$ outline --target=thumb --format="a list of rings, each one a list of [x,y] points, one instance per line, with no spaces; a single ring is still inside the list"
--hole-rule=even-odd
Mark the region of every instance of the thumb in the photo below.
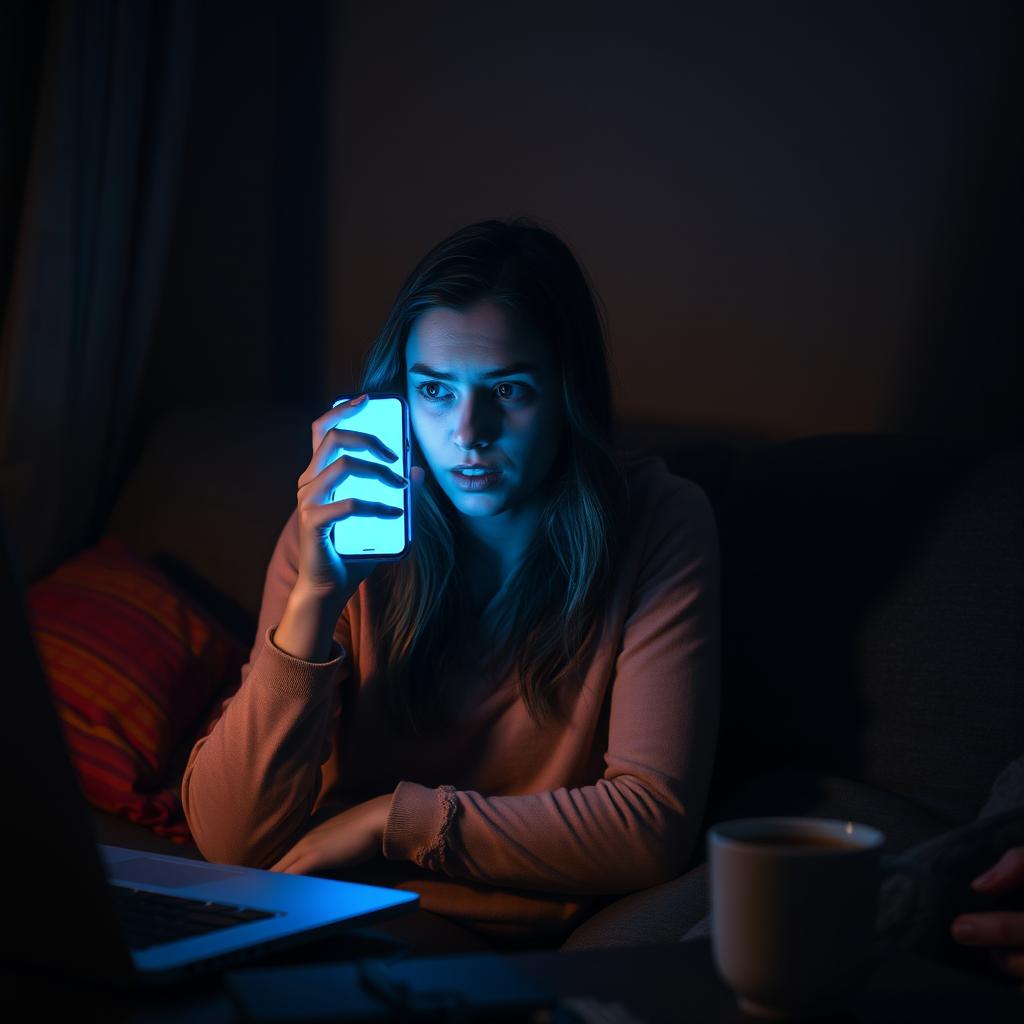
[[[425,483],[425,470],[421,467],[417,466],[413,466],[410,472],[411,485],[412,491],[412,502],[415,503]]]

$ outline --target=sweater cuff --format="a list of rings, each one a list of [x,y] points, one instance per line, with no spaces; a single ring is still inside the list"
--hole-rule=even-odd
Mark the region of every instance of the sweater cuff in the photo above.
[[[383,835],[382,850],[386,860],[409,860],[424,868],[437,871],[443,870],[448,848],[448,832],[457,807],[454,786],[443,786],[433,789],[403,780],[395,789]]]
[[[344,648],[333,639],[331,643],[331,658],[324,662],[314,662],[296,658],[277,647],[273,642],[273,636],[276,626],[268,626],[264,636],[264,644],[259,656],[260,660],[268,660],[273,663],[272,671],[260,673],[260,678],[270,687],[286,694],[301,697],[308,697],[325,693],[336,678],[339,667],[346,656]]]

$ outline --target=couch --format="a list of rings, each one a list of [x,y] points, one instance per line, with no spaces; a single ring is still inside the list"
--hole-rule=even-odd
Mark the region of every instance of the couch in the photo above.
[[[702,485],[718,516],[723,566],[723,705],[715,773],[702,831],[715,820],[755,813],[816,814],[862,820],[885,831],[888,851],[897,852],[973,818],[1000,769],[1024,749],[1024,451],[964,440],[878,435],[821,436],[777,444],[627,423],[624,433],[631,445],[661,454],[671,470]],[[319,409],[290,408],[255,413],[247,409],[179,409],[154,424],[112,508],[107,527],[155,563],[247,645],[252,641],[266,566],[279,530],[294,506],[295,481],[309,459],[310,424]],[[649,890],[607,900],[561,944],[565,950],[677,941],[708,912],[707,875],[702,842],[683,876]],[[195,847],[170,844],[146,828],[97,810],[93,816],[100,841],[199,858]],[[191,741],[178,751],[171,768],[180,775]]]

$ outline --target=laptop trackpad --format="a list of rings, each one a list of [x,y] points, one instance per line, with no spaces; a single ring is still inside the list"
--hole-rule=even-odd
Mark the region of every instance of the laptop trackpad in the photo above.
[[[177,863],[141,857],[106,865],[106,874],[111,881],[132,882],[155,885],[168,888],[176,888],[226,880],[239,876],[241,872]]]

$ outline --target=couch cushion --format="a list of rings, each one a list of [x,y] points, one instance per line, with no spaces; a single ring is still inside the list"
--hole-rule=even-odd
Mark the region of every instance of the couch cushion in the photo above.
[[[708,866],[706,862],[665,883],[624,896],[594,913],[571,934],[561,947],[562,951],[640,946],[679,942],[687,932],[708,916],[710,902]]]
[[[772,769],[789,767],[844,777],[911,798],[961,822],[975,815],[997,773],[1020,752],[1024,730],[1024,452],[975,450],[968,444],[903,437],[821,437],[777,446],[757,454],[742,469],[723,516],[723,711],[719,764],[729,784]]]
[[[211,616],[188,599],[162,573],[115,537],[105,537],[94,547],[78,554],[29,588],[26,601],[29,621],[82,791],[93,806],[123,816],[179,843],[191,840],[181,809],[176,757],[217,709],[216,700],[228,685],[238,685],[246,647],[225,633]]]

